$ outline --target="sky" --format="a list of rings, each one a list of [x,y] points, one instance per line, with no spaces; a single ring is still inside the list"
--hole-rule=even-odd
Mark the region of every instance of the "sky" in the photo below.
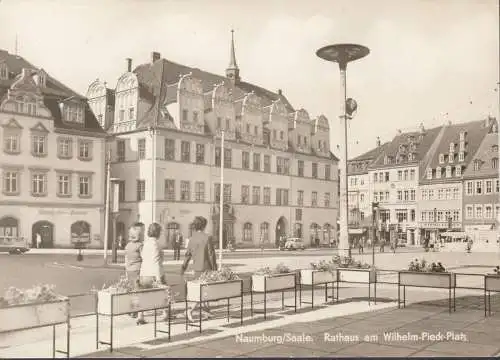
[[[371,48],[368,56],[347,66],[347,95],[358,102],[358,112],[349,125],[348,149],[350,159],[375,147],[377,135],[384,142],[392,139],[398,130],[411,131],[421,123],[427,128],[440,125],[450,121],[454,123],[480,119],[490,114],[498,118],[499,90],[499,4],[494,0],[252,0],[0,0],[0,47],[12,53],[16,50],[17,35],[17,53],[81,94],[85,94],[90,83],[98,78],[114,88],[118,79],[126,70],[126,58],[133,58],[133,66],[150,61],[150,53],[157,50],[166,59],[222,75],[229,63],[230,30],[235,29],[236,56],[242,80],[277,92],[279,88],[296,109],[304,108],[312,118],[322,114],[329,119],[331,130],[331,150],[338,155],[343,132],[340,121],[340,83],[338,66],[316,57],[316,50],[323,46],[336,43],[358,43]]]

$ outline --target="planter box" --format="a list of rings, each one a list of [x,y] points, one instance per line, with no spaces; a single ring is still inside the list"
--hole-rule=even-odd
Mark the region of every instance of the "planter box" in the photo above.
[[[62,299],[51,302],[32,304],[24,304],[11,306],[0,308],[0,332],[6,332],[20,330],[66,323],[69,318],[69,301],[65,298],[60,298]]]
[[[169,305],[170,299],[167,298],[166,289],[167,289],[166,285],[158,288],[139,290],[128,293],[114,293],[103,290],[98,292],[98,313],[102,315],[118,315],[127,314],[133,312],[167,308]]]
[[[300,281],[302,285],[310,285],[330,283],[337,281],[337,276],[338,270],[332,271],[323,270],[307,269],[301,269],[300,272]]]
[[[194,301],[198,302],[203,301],[213,301],[228,298],[241,297],[243,288],[242,280],[232,280],[230,281],[224,281],[207,283],[203,283],[195,281],[188,281],[186,285],[186,297],[187,301]]]
[[[500,276],[495,274],[487,274],[489,275],[485,275],[485,290],[487,291],[491,291],[500,292]]]
[[[360,269],[342,268],[338,268],[338,277],[339,281],[343,282],[364,283],[375,283],[377,280],[377,272],[371,269]]]
[[[252,275],[252,291],[257,292],[266,292],[277,291],[295,288],[296,284],[296,272],[290,273],[270,275]]]
[[[401,271],[398,276],[399,278],[399,285],[404,286],[426,287],[437,288],[455,288],[456,284],[456,274],[447,272],[442,273],[422,272]]]

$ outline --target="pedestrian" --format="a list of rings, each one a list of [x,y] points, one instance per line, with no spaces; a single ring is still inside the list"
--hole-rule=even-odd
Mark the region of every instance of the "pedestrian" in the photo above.
[[[365,240],[364,235],[359,241],[359,247],[358,252],[361,254],[365,253],[364,252],[364,244]]]
[[[139,282],[140,270],[142,262],[141,252],[143,247],[141,233],[143,229],[144,225],[138,222],[133,225],[129,230],[128,238],[129,240],[125,248],[125,263],[126,273],[128,281],[132,283],[135,289],[138,289],[140,286]],[[128,314],[134,318],[138,318],[137,325],[145,324],[144,315],[142,311],[139,315],[136,311],[135,313]]]
[[[41,248],[42,246],[42,238],[40,233],[36,233],[36,246],[37,248]]]
[[[385,239],[381,238],[383,239],[380,239],[380,247],[379,251],[382,253],[383,252],[385,252]]]
[[[371,238],[368,238],[367,243],[367,247],[370,248],[372,246],[372,242]]]
[[[183,239],[182,235],[178,229],[175,231],[174,238],[174,260],[180,260],[180,252],[182,245]]]
[[[217,269],[216,256],[214,248],[209,236],[204,232],[207,224],[207,220],[204,217],[196,216],[193,222],[193,227],[194,231],[191,237],[186,251],[184,263],[181,268],[181,274],[183,275],[189,265],[191,258],[193,261],[194,279],[198,279],[204,271],[213,271]],[[193,312],[199,305],[203,311],[202,317],[207,318],[211,315],[208,304],[194,303],[187,312],[187,317],[189,321],[193,322]]]
[[[166,285],[166,280],[163,265],[164,258],[162,249],[160,247],[158,240],[161,234],[161,226],[157,223],[153,223],[148,226],[147,236],[145,239],[141,254],[142,262],[140,269],[140,285],[143,287],[150,288],[155,282],[161,284]],[[164,321],[168,321],[168,311],[164,308]]]

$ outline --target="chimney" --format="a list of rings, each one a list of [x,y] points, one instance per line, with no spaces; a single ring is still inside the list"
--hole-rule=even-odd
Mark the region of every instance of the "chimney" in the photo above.
[[[153,63],[158,60],[160,60],[161,56],[162,55],[158,52],[152,52],[151,55],[151,59],[152,63]]]
[[[131,72],[132,70],[132,59],[130,58],[126,58],[127,68],[127,72]]]
[[[381,142],[380,137],[377,137],[376,144],[377,147],[380,147],[381,146]]]
[[[277,93],[278,93],[279,96],[282,96],[282,89],[278,89]]]

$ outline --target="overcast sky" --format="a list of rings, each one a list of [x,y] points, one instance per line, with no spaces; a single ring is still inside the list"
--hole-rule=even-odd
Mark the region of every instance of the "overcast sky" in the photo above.
[[[348,66],[348,96],[357,99],[359,111],[350,127],[349,152],[352,157],[372,148],[378,135],[384,141],[392,139],[398,129],[410,130],[422,122],[427,128],[449,120],[456,122],[479,119],[490,113],[498,115],[498,92],[494,91],[499,80],[499,13],[498,0],[251,0],[0,0],[0,47],[14,53],[16,33],[18,37],[18,53],[77,91],[85,95],[89,83],[98,78],[107,82],[109,87],[114,88],[118,78],[125,70],[125,58],[131,57],[135,65],[149,61],[151,51],[158,51],[167,59],[223,75],[229,61],[230,29],[235,29],[236,55],[242,79],[275,91],[280,88],[295,108],[305,108],[312,117],[323,114],[330,120],[332,131],[332,151],[337,152],[341,131],[339,120],[339,75],[337,66],[317,58],[315,53],[318,48],[331,43],[348,42],[360,43],[371,48],[370,56]]]

